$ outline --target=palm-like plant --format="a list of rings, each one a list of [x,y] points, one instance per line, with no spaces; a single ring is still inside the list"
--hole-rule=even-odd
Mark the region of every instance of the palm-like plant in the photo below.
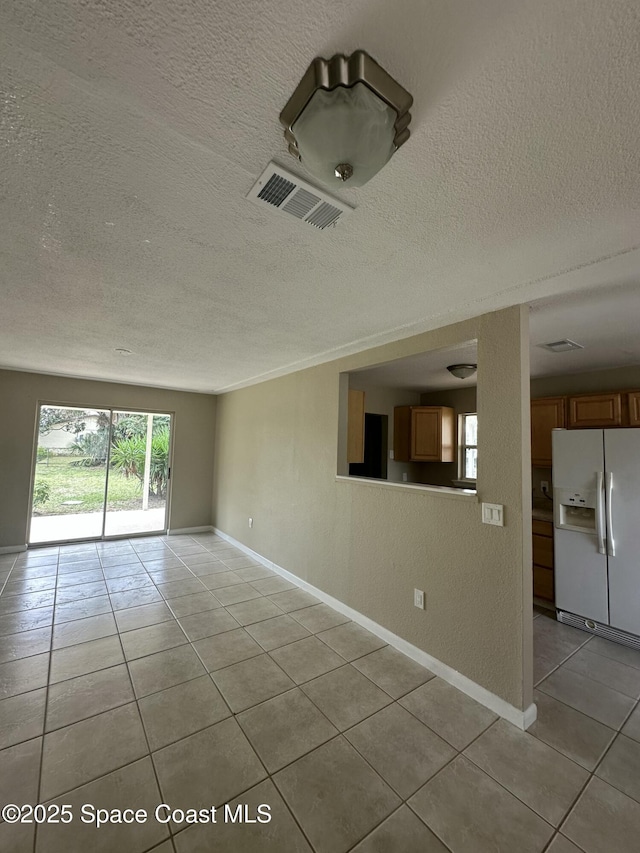
[[[134,476],[142,483],[144,482],[146,447],[146,437],[142,435],[135,435],[128,438],[122,438],[115,440],[111,452],[111,464],[128,478]],[[152,438],[150,468],[150,493],[162,498],[166,494],[168,475],[169,433],[168,428],[162,428]]]

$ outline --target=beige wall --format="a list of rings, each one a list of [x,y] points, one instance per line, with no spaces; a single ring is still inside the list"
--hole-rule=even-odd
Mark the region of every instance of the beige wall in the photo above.
[[[0,397],[2,414],[0,424],[0,547],[25,545],[27,533],[32,460],[38,401],[92,407],[113,407],[150,409],[174,413],[174,434],[170,528],[181,528],[207,525],[211,524],[211,503],[213,456],[213,438],[216,398],[207,395],[22,372],[0,370]]]
[[[551,376],[531,379],[531,397],[536,398],[548,396],[557,396],[603,392],[618,390],[627,390],[640,388],[640,365],[574,374],[564,374],[560,376]]]
[[[214,524],[259,553],[350,606],[521,709],[531,703],[531,598],[528,320],[525,309],[515,307],[450,326],[218,397],[215,455]],[[505,528],[482,525],[480,504],[472,499],[381,484],[336,479],[340,372],[470,340],[478,338],[478,413],[481,422],[478,487],[480,499],[505,505]],[[426,590],[426,612],[412,605],[414,587]],[[248,528],[248,516],[254,518],[254,528]]]

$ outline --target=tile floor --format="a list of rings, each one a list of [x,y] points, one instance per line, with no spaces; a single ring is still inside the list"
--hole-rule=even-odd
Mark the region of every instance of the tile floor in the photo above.
[[[49,853],[122,850],[128,853],[203,853],[210,850],[255,853],[516,853],[636,853],[640,832],[640,653],[594,638],[537,612],[534,619],[537,723],[525,734],[303,591],[259,565],[212,534],[198,536],[154,537],[37,549],[0,559],[0,803],[70,804],[75,816],[71,824],[0,824],[0,851]],[[177,809],[244,804],[252,817],[261,803],[271,806],[271,823],[162,824],[152,818],[160,802]],[[152,817],[142,824],[94,826],[79,819],[83,804],[109,809],[144,808]]]

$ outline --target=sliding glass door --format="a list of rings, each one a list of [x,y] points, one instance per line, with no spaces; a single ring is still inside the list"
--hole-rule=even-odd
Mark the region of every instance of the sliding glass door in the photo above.
[[[29,544],[131,535],[166,531],[167,525],[171,438],[171,414],[88,408],[44,404],[39,408],[37,445],[34,466]]]

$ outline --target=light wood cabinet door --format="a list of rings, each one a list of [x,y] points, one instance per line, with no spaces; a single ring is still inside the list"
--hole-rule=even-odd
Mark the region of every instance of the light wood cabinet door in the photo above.
[[[455,416],[453,408],[436,406],[402,406],[394,408],[394,457],[396,461],[405,462],[413,461],[426,462],[452,462],[455,458]]]
[[[533,466],[544,467],[551,467],[552,461],[552,430],[556,428],[564,428],[566,424],[566,398],[562,397],[535,399],[531,401],[531,460]]]
[[[621,393],[607,393],[609,394],[576,396],[569,398],[569,428],[599,428],[617,426],[622,424]]]
[[[348,463],[360,463],[364,462],[364,423],[365,395],[363,391],[349,389],[348,401],[347,454],[347,459]]]
[[[551,569],[535,565],[533,567],[533,593],[536,597],[553,602],[554,600],[554,573]]]
[[[628,397],[629,425],[637,427],[640,426],[640,391],[635,391],[633,392],[629,392]]]

